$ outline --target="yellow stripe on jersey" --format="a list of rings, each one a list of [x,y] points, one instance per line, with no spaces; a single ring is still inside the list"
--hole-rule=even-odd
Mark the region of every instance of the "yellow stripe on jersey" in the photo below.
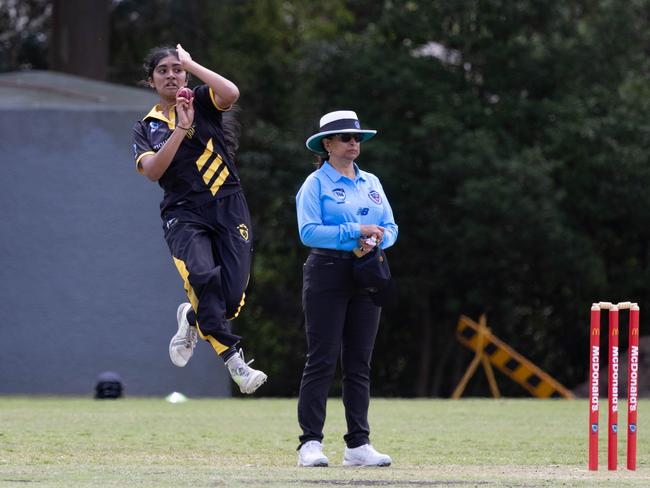
[[[211,162],[209,164],[207,169],[203,175],[203,179],[206,185],[209,185],[216,171],[219,167],[223,161],[220,155],[216,155],[218,156]]]
[[[184,262],[176,257],[172,256],[175,264],[184,282],[184,288],[192,306],[195,311],[198,310],[198,304],[199,306],[198,298],[189,281],[189,273]],[[209,335],[207,336],[203,334],[197,320],[196,324],[197,330],[201,339],[209,341],[215,351],[219,354],[221,354],[230,348],[229,347],[219,342],[213,337]]]
[[[222,165],[223,159],[218,153],[212,161],[209,160],[214,156],[212,139],[209,139],[205,149],[201,156],[197,159],[196,164],[200,172],[202,171],[207,164],[205,171],[202,175],[203,180],[206,185],[209,186],[214,197],[230,173],[227,165],[223,165],[223,169],[219,173],[215,181],[210,185],[215,173],[217,172]]]
[[[176,121],[176,114],[174,109],[174,111],[170,110],[170,121],[168,124],[168,126],[170,130],[174,130],[176,126],[177,122]]]
[[[223,170],[222,170],[210,189],[213,195],[214,196],[222,185],[226,179],[229,175],[230,174],[227,166],[224,166]],[[221,157],[219,155],[219,161],[221,161]]]
[[[204,151],[201,156],[197,159],[196,164],[200,172],[203,167],[213,154],[212,138],[210,138],[207,143]]]

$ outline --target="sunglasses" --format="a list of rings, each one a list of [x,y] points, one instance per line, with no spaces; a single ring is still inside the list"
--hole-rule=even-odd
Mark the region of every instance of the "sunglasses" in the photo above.
[[[341,142],[346,143],[350,142],[353,138],[357,143],[360,143],[363,139],[363,135],[358,133],[343,133],[341,134],[336,134],[335,137],[339,138]]]

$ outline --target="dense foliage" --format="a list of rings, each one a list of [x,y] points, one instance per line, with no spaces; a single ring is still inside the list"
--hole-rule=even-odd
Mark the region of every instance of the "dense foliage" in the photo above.
[[[384,311],[374,359],[373,386],[375,395],[448,396],[472,357],[453,337],[460,313],[475,318],[486,312],[492,332],[571,388],[586,379],[588,310],[591,301],[633,299],[644,309],[650,302],[650,230],[644,225],[650,215],[649,112],[650,1],[475,0],[419,1],[334,0],[329,2],[268,0],[234,1],[123,0],[112,4],[110,70],[113,82],[133,84],[141,77],[138,64],[152,45],[182,43],[196,59],[233,79],[241,89],[243,136],[238,162],[254,218],[256,254],[248,306],[236,325],[272,379],[265,393],[285,396],[297,393],[304,353],[300,296],[302,262],[307,253],[296,234],[294,195],[313,164],[303,141],[316,130],[320,114],[335,109],[355,109],[365,125],[379,130],[379,136],[363,147],[359,165],[381,177],[400,226],[400,238],[389,254],[400,292],[399,305]],[[499,375],[501,389],[508,395],[526,394],[521,388]],[[487,383],[479,376],[469,386],[468,394],[487,394]]]

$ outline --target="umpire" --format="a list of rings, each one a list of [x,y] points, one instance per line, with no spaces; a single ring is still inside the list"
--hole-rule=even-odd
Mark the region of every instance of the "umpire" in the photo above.
[[[361,466],[389,466],[392,458],[376,451],[370,443],[368,417],[370,394],[370,366],[381,310],[366,290],[353,281],[352,268],[356,256],[367,254],[376,245],[386,248],[395,243],[398,231],[390,205],[379,180],[375,175],[361,170],[355,162],[360,153],[360,144],[377,134],[374,130],[362,129],[355,111],[342,110],[326,114],[320,120],[320,130],[306,141],[307,148],[319,155],[318,169],[307,177],[297,195],[297,215],[300,238],[311,250],[303,268],[303,286],[302,295],[307,343],[307,358],[300,387],[298,406],[298,420],[303,433],[299,438],[298,465],[307,467],[327,466],[329,461],[323,452],[322,443],[328,393],[340,355],[341,360],[343,400],[347,425],[343,464]]]

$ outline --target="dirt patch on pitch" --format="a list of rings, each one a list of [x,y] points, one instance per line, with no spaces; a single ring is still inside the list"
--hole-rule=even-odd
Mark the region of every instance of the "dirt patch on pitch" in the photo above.
[[[646,487],[650,473],[650,469],[643,467],[635,471],[620,470],[611,472],[606,469],[591,473],[587,468],[556,465],[542,466],[518,466],[510,465],[488,466],[464,465],[446,465],[444,466],[406,466],[382,468],[346,468],[333,466],[326,468],[296,468],[288,472],[283,470],[266,479],[252,478],[242,478],[232,479],[233,485],[251,487],[287,486],[338,487],[344,486],[357,487],[389,487],[393,488],[426,487],[500,487],[521,488],[556,487],[631,486]]]

